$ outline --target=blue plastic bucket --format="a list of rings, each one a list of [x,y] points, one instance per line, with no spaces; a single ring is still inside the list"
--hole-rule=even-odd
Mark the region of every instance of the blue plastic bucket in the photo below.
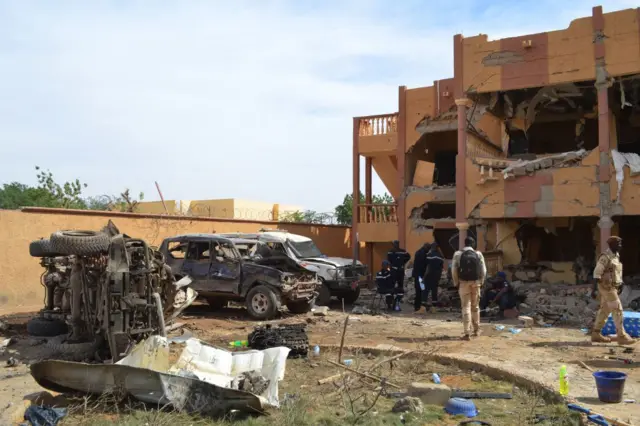
[[[467,417],[475,417],[478,413],[474,402],[468,399],[453,397],[455,398],[450,398],[444,408],[445,412],[449,414],[454,416],[459,415],[463,415]]]
[[[599,400],[606,403],[622,403],[625,383],[627,376],[625,373],[613,371],[598,371],[593,373],[596,383]]]

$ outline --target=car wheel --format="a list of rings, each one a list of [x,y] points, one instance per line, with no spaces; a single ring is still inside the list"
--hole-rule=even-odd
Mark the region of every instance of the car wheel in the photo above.
[[[215,310],[222,309],[226,307],[227,307],[228,302],[226,299],[222,299],[214,297],[208,297],[210,298],[206,298],[207,302],[212,309]]]
[[[279,297],[270,287],[263,285],[258,285],[250,290],[247,295],[246,302],[247,309],[251,317],[258,320],[267,320],[275,317],[279,308]]]
[[[102,232],[77,230],[71,230],[67,231],[56,231],[51,236],[51,245],[54,252],[66,255],[72,255],[89,256],[107,252],[110,244],[110,239],[108,235]]]
[[[315,304],[319,306],[328,306],[330,302],[331,298],[331,292],[324,280],[325,279],[320,278],[320,280],[322,284],[319,290],[319,293],[316,299]]]
[[[296,314],[300,314],[309,312],[312,308],[314,303],[312,298],[312,300],[304,300],[300,301],[290,302],[286,304],[287,307],[290,312]]]
[[[54,251],[52,247],[50,239],[42,239],[36,240],[31,242],[29,248],[29,252],[32,257],[55,257],[58,255]]]
[[[27,332],[30,336],[39,337],[51,337],[66,334],[68,330],[67,324],[65,322],[58,320],[50,320],[39,317],[35,317],[27,322]]]
[[[352,304],[357,301],[360,295],[360,287],[357,287],[355,290],[351,291],[341,294],[339,298],[343,300],[345,304]]]

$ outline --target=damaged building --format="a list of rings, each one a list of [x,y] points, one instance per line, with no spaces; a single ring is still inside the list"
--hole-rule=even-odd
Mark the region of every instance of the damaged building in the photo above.
[[[468,234],[475,237],[486,256],[490,273],[504,268],[513,280],[525,282],[579,284],[588,282],[596,257],[611,234],[625,238],[624,262],[626,275],[640,274],[640,110],[640,8],[604,13],[602,7],[593,7],[592,15],[571,21],[566,29],[496,40],[482,34],[474,37],[454,36],[453,78],[436,81],[430,86],[411,89],[399,87],[397,113],[354,118],[353,151],[353,193],[361,192],[360,157],[365,157],[364,205],[354,196],[353,238],[366,245],[369,264],[375,251],[384,252],[395,238],[412,254],[425,242],[437,241],[447,259]],[[374,169],[396,201],[389,205],[372,205],[371,177]]]

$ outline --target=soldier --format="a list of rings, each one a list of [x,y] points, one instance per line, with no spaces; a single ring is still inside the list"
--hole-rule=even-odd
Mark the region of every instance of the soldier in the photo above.
[[[594,299],[599,296],[600,306],[592,331],[591,342],[598,342],[607,343],[612,342],[610,338],[602,335],[601,331],[608,317],[611,312],[617,333],[617,344],[622,345],[634,344],[636,340],[630,337],[625,331],[623,327],[623,314],[622,305],[618,296],[618,290],[622,285],[622,277],[623,275],[622,264],[620,260],[619,253],[622,248],[622,238],[615,236],[611,236],[607,241],[609,248],[605,252],[601,254],[593,273],[594,281],[594,285],[592,295]]]
[[[452,261],[452,277],[455,285],[458,289],[461,300],[463,320],[464,332],[463,340],[470,340],[471,336],[477,337],[479,334],[480,315],[479,310],[479,297],[480,289],[485,279],[487,271],[483,256],[481,252],[475,249],[475,241],[471,236],[464,239],[465,247],[461,250],[455,252]],[[473,325],[473,334],[471,334],[471,325]]]

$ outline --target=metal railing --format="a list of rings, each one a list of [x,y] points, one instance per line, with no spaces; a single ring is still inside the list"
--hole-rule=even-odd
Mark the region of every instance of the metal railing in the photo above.
[[[397,212],[397,204],[360,204],[358,213],[359,223],[398,223]]]
[[[397,122],[398,116],[397,112],[392,114],[388,114],[360,117],[359,124],[359,136],[370,136],[387,134],[397,132]]]

